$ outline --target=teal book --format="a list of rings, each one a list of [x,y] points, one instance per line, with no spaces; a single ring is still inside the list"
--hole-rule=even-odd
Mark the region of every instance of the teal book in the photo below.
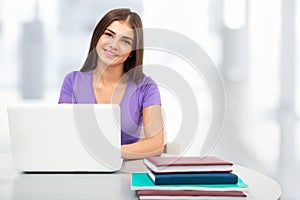
[[[238,182],[235,184],[187,184],[159,185],[155,185],[154,183],[148,175],[147,173],[132,173],[131,182],[131,189],[134,190],[195,190],[216,191],[248,191],[248,185],[240,178],[238,178]]]

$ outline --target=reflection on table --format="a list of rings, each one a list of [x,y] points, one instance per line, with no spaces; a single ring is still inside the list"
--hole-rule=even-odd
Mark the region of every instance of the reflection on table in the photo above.
[[[134,193],[130,189],[130,174],[19,174],[15,179],[13,184],[12,199],[15,200],[41,200],[39,199],[48,200],[59,199],[63,200],[70,199],[104,199],[103,197],[111,199],[120,199],[120,194],[124,195],[125,199],[130,199],[134,198]]]
[[[119,172],[113,173],[28,173],[22,173],[14,171],[12,165],[11,158],[0,156],[0,163],[5,165],[0,165],[0,199],[7,200],[42,200],[65,200],[108,199],[120,199],[124,200],[137,199],[135,192],[130,190],[131,182],[131,172],[144,172],[147,170],[143,164],[143,160],[124,161],[122,168]],[[240,176],[249,186],[249,192],[247,200],[270,200],[279,199],[281,195],[281,188],[274,180],[261,173],[241,166],[235,165],[233,169],[233,172]]]

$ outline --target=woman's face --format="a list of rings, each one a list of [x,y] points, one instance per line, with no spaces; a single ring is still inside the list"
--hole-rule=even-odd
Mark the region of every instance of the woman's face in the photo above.
[[[107,27],[103,34],[99,39],[96,48],[99,59],[98,62],[100,62],[105,65],[115,66],[120,65],[123,67],[124,63],[130,54],[133,48],[134,35],[133,30],[130,25],[126,22],[122,21],[114,21]]]

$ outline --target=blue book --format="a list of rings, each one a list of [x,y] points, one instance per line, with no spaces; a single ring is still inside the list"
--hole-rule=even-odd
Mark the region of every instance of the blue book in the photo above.
[[[159,185],[155,185],[154,183],[148,175],[147,173],[132,173],[131,182],[131,189],[134,190],[194,190],[215,191],[248,191],[248,185],[243,182],[241,178],[238,178],[238,182],[235,184],[177,184]]]
[[[189,173],[155,173],[150,171],[149,170],[148,175],[156,185],[175,184],[236,184],[238,181],[238,176],[235,174],[227,172],[211,172]]]

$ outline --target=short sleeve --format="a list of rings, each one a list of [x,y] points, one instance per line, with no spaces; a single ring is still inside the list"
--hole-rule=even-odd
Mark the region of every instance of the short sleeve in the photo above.
[[[60,93],[59,102],[60,103],[72,103],[73,97],[73,86],[76,74],[76,72],[75,71],[66,75],[63,82]]]
[[[161,105],[161,99],[159,90],[157,85],[154,80],[153,80],[149,77],[145,77],[145,79],[142,84],[141,89],[142,87],[142,95],[143,93],[142,102],[142,109],[143,109],[148,106],[155,105]]]

